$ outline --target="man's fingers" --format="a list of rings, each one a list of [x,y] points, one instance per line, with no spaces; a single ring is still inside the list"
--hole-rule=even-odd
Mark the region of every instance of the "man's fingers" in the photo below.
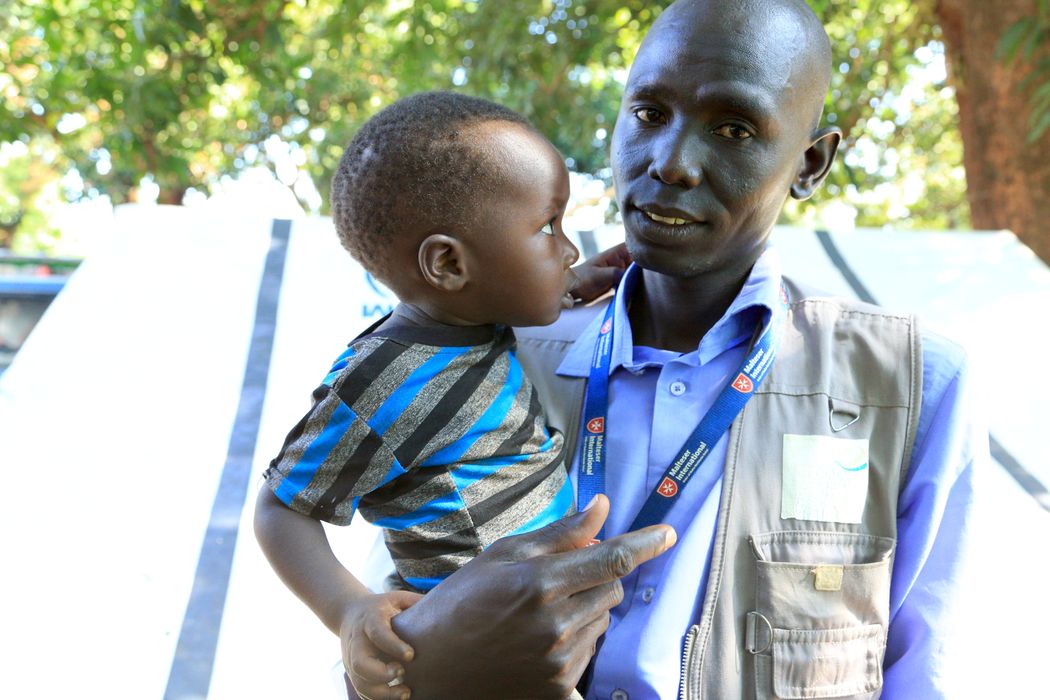
[[[502,558],[520,561],[534,557],[560,552],[566,552],[585,547],[592,542],[606,520],[609,510],[609,502],[606,496],[599,494],[585,510],[564,518],[532,532],[503,539],[498,542],[496,548]]]
[[[579,275],[581,281],[578,287],[573,292],[576,297],[585,302],[591,301],[603,294],[610,289],[618,284],[626,269],[615,267],[594,267]]]
[[[600,267],[606,267],[610,266],[626,268],[630,264],[632,260],[625,243],[622,242],[593,256],[582,264],[591,264]]]
[[[676,532],[668,525],[654,525],[635,531],[629,532],[593,546],[544,557],[547,565],[546,580],[558,589],[555,593],[569,595],[623,578],[638,566],[652,559],[670,548],[676,542]]]

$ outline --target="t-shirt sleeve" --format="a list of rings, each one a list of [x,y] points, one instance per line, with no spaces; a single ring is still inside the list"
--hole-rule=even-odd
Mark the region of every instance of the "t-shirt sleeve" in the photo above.
[[[292,509],[307,516],[339,525],[348,525],[361,497],[405,472],[381,437],[325,383],[314,391],[314,406],[289,433],[281,450],[264,474],[265,481],[276,497]]]

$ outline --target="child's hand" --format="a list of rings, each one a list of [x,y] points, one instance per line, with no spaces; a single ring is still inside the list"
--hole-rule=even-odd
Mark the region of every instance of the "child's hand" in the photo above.
[[[583,302],[588,302],[597,298],[618,284],[631,260],[625,244],[621,243],[590,258],[573,268],[579,280],[579,284],[573,291],[573,296]]]
[[[340,632],[343,661],[355,690],[362,697],[371,700],[407,700],[411,691],[406,685],[389,686],[390,682],[403,677],[404,671],[403,663],[412,661],[414,650],[394,633],[391,623],[392,618],[418,601],[423,596],[405,591],[393,591],[386,593],[366,596],[350,606],[344,616]]]

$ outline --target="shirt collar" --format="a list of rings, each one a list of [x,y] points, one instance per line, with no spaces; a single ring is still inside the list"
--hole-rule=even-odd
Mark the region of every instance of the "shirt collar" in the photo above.
[[[725,313],[701,340],[696,351],[697,362],[702,366],[724,352],[752,339],[757,323],[764,323],[776,304],[780,304],[781,270],[779,259],[775,251],[769,246],[757,260],[742,288]],[[621,279],[614,300],[614,334],[610,368],[610,374],[618,367],[636,370],[653,363],[636,362],[631,329],[626,310],[626,300],[630,299],[641,277],[641,268],[633,263]],[[585,377],[589,375],[596,338],[604,318],[604,313],[598,313],[573,344],[558,368],[557,374],[564,376]]]

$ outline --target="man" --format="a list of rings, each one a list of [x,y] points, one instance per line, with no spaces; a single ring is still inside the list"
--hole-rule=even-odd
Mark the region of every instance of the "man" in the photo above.
[[[598,650],[582,685],[587,698],[887,697],[943,698],[945,631],[953,614],[952,581],[960,563],[981,436],[971,420],[964,356],[955,345],[916,327],[914,319],[852,302],[820,298],[781,275],[767,239],[786,198],[807,199],[826,177],[841,138],[837,129],[818,126],[830,71],[830,48],[819,21],[801,0],[682,0],[665,10],[649,32],[632,67],[613,139],[614,174],[630,252],[635,260],[610,306],[567,314],[552,329],[519,333],[521,358],[545,399],[551,421],[577,439],[573,472],[582,503],[591,492],[607,493],[611,506],[603,537],[612,537],[657,520],[674,527],[679,542],[661,556],[655,544],[637,560],[626,542],[561,553],[583,543],[607,508],[605,500],[554,534],[541,532],[483,555],[394,622],[418,652],[407,677],[414,697],[566,697],[593,643]],[[600,581],[604,561],[608,576],[638,567],[616,587]],[[614,606],[607,624],[600,606]]]

